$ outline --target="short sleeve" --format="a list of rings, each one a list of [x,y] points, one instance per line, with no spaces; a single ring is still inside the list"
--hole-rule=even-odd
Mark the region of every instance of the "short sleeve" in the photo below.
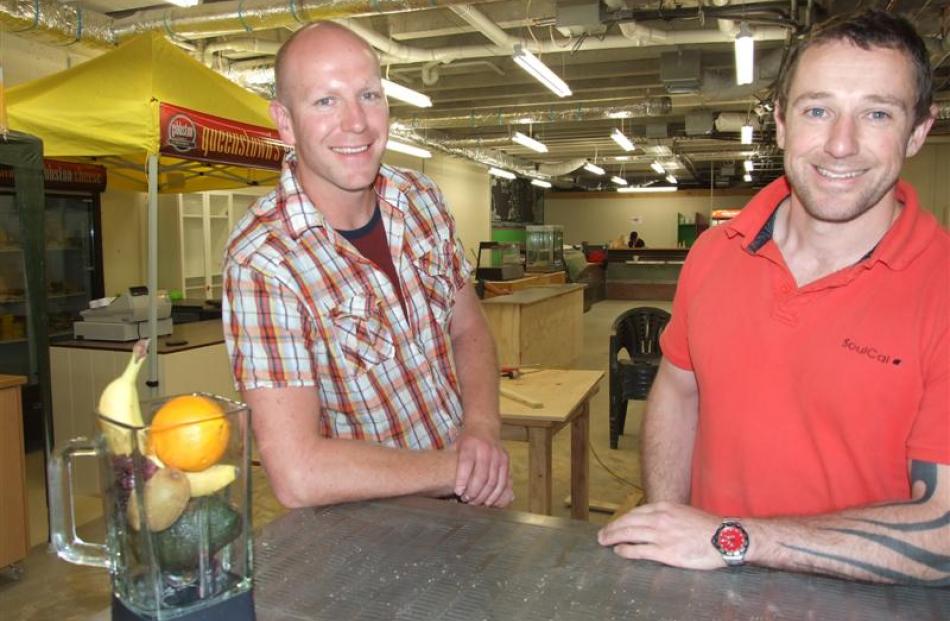
[[[695,252],[691,251],[688,255],[678,279],[672,307],[671,319],[661,335],[660,342],[661,351],[664,357],[677,367],[686,370],[692,370],[693,366],[689,351],[688,332],[688,311],[691,293],[695,286]]]
[[[457,235],[456,224],[454,218],[447,208],[444,196],[438,186],[433,183],[438,209],[443,214],[446,237],[452,242],[444,245],[446,254],[443,258],[443,263],[448,269],[448,275],[456,292],[469,283],[473,269],[471,263],[466,257],[464,247]]]
[[[273,278],[252,267],[229,262],[225,269],[222,314],[225,337],[237,390],[264,388],[310,386],[316,385],[317,374],[314,353],[313,327],[305,310],[293,292]]]
[[[926,358],[923,373],[923,394],[918,412],[907,443],[908,458],[943,464],[950,464],[950,338],[944,321],[944,328],[934,341],[933,347]]]

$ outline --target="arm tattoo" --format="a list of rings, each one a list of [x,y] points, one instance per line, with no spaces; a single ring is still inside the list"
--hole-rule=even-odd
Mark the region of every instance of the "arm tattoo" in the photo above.
[[[941,587],[950,585],[950,578],[943,577],[932,580],[920,579],[905,573],[882,566],[834,554],[831,554],[797,546],[783,544],[784,547],[817,557],[833,560],[858,568],[896,583],[921,586],[930,586]]]
[[[853,558],[804,547],[786,544],[781,546],[812,556],[833,560],[895,582],[931,586],[950,586],[950,556],[933,552],[892,536],[855,528],[826,528],[825,530],[861,538],[891,550],[914,562],[936,571],[943,576],[932,580],[919,579],[888,567]],[[924,485],[924,492],[920,498],[915,500],[878,505],[882,507],[892,507],[924,504],[932,498],[937,486],[937,466],[933,463],[914,460],[911,464],[910,473],[911,485],[921,481]],[[891,522],[859,518],[849,518],[853,521],[900,533],[922,533],[943,529],[950,525],[950,511],[932,520],[916,522]]]
[[[908,523],[897,523],[866,519],[850,518],[853,521],[865,523],[903,532],[916,532],[936,529],[950,525],[950,512],[946,512],[942,516],[929,521]]]

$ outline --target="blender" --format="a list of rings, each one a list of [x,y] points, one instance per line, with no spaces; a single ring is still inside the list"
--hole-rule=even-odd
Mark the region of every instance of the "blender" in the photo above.
[[[130,424],[97,412],[99,432],[94,439],[76,438],[55,450],[49,466],[51,537],[56,553],[68,562],[105,568],[111,573],[113,621],[162,620],[250,621],[255,618],[252,589],[252,564],[249,409],[245,404],[207,393],[195,393],[141,402],[142,425]],[[89,456],[98,459],[107,539],[104,543],[82,541],[75,531],[72,477],[74,459]]]

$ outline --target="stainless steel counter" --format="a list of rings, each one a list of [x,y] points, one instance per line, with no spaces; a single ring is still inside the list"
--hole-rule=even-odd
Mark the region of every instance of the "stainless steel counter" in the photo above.
[[[535,515],[475,508],[444,501],[410,498],[294,511],[272,522],[259,534],[256,547],[255,592],[258,620],[299,619],[407,619],[590,620],[627,619],[702,620],[795,619],[880,621],[950,619],[950,590],[881,586],[748,567],[705,572],[674,569],[649,562],[632,562],[620,558],[595,543],[596,527],[587,523]]]
[[[158,355],[167,354],[224,343],[223,325],[221,319],[216,319],[173,325],[173,334],[158,337]],[[85,339],[69,339],[51,342],[51,347],[131,352],[135,341],[116,342]]]

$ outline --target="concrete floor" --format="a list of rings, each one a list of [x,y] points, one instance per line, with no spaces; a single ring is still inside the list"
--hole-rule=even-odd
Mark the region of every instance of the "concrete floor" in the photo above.
[[[0,619],[7,621],[35,621],[86,620],[108,605],[109,582],[106,570],[75,566],[59,560],[48,550],[42,455],[35,453],[28,456],[28,479],[32,549],[27,559],[18,565],[15,571],[0,570]],[[617,450],[609,449],[608,424],[608,388],[606,375],[598,392],[591,400],[591,441],[590,490],[591,504],[620,504],[634,492],[640,476],[637,450],[637,432],[642,412],[642,403],[630,402],[625,433]],[[603,301],[594,305],[584,316],[584,349],[574,368],[607,370],[608,335],[614,318],[629,307],[651,305],[669,310],[670,302]],[[570,518],[570,509],[562,502],[569,495],[570,453],[570,432],[565,428],[556,436],[553,450],[554,504],[553,515]],[[258,467],[253,474],[254,501],[253,520],[255,528],[266,524],[284,511],[272,496],[264,474]],[[516,498],[511,510],[527,510],[527,443],[508,441]],[[99,502],[95,499],[80,499],[77,508],[77,523],[87,523],[79,532],[89,540],[102,540]],[[610,514],[591,512],[590,522],[605,523]]]

